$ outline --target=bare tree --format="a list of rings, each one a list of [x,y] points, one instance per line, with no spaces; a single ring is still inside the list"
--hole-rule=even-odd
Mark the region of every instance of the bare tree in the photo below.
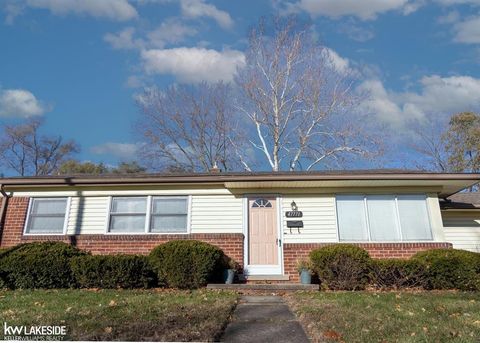
[[[418,169],[431,170],[441,172],[449,172],[448,157],[445,148],[444,142],[442,138],[443,134],[441,125],[427,126],[417,123],[413,130],[418,140],[411,143],[410,146],[423,158],[414,161],[414,167]]]
[[[356,77],[354,72],[332,51],[316,42],[309,26],[300,28],[294,19],[274,18],[273,23],[273,35],[268,36],[265,19],[250,33],[245,67],[239,71],[236,81],[242,93],[236,107],[244,115],[254,134],[247,137],[250,143],[265,159],[273,171],[302,169],[311,170],[332,160],[338,161],[348,155],[367,156],[375,149],[376,143],[361,130],[361,123],[351,112],[361,99],[354,89]],[[242,155],[243,149],[235,150],[248,170],[247,156]]]
[[[426,160],[425,168],[428,169],[441,172],[470,172],[475,173],[480,171],[480,114],[469,112],[462,112],[454,115],[449,119],[448,123],[436,122],[436,124],[427,126],[417,126],[415,132],[420,139],[419,143],[412,147],[423,156]]]
[[[155,170],[207,171],[216,165],[225,170],[231,170],[236,168],[238,164],[232,149],[231,138],[235,123],[230,104],[231,93],[230,87],[222,83],[212,84],[202,83],[195,86],[171,86],[162,91],[155,88],[147,89],[137,99],[137,103],[141,111],[141,117],[136,128],[144,143],[141,150],[142,162],[148,167]]]
[[[25,176],[32,175],[36,176],[43,175],[49,175],[57,171],[59,166],[74,153],[78,152],[78,145],[73,141],[64,142],[61,136],[51,136],[41,135],[39,130],[43,122],[40,120],[30,120],[23,124],[7,126],[4,127],[2,136],[0,140],[0,151],[1,163],[21,176]]]

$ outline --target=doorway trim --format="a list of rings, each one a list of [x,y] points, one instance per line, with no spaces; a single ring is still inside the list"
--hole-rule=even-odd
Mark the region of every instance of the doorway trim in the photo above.
[[[283,275],[284,268],[283,253],[283,248],[284,244],[283,237],[282,199],[282,194],[272,193],[249,193],[243,195],[243,223],[244,245],[244,254],[243,259],[244,271],[244,275],[248,277],[248,275]],[[278,265],[272,266],[264,266],[260,265],[256,266],[248,266],[249,254],[249,199],[256,197],[266,197],[275,198],[276,202],[277,226],[277,236],[280,242],[280,246],[278,246]]]

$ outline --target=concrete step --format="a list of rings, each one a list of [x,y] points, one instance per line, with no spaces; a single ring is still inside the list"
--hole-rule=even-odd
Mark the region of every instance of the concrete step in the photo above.
[[[289,281],[289,276],[287,275],[247,275],[249,276],[245,276],[245,278],[247,282],[256,281]]]
[[[213,289],[236,290],[256,290],[279,291],[287,291],[310,290],[319,290],[319,284],[311,284],[307,285],[294,283],[285,283],[263,284],[251,284],[208,284],[206,289]]]

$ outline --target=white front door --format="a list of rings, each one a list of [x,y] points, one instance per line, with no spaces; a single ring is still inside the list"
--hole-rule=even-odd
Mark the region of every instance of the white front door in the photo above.
[[[248,223],[246,251],[246,275],[268,275],[281,274],[281,242],[279,230],[277,201],[276,197],[266,196],[255,197],[249,198],[247,203],[248,209]]]

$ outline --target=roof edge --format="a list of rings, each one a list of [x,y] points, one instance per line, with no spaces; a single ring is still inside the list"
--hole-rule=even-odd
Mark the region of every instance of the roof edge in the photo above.
[[[133,176],[66,176],[62,177],[52,176],[44,177],[6,178],[0,179],[0,184],[7,186],[51,186],[62,185],[69,186],[92,185],[124,185],[194,183],[212,183],[237,182],[268,181],[319,181],[342,180],[453,180],[472,181],[473,184],[480,182],[480,174],[472,173],[427,173],[423,172],[415,173],[410,172],[400,173],[384,173],[380,172],[376,173],[307,173],[295,172],[293,173],[248,173],[172,174],[145,174]]]

